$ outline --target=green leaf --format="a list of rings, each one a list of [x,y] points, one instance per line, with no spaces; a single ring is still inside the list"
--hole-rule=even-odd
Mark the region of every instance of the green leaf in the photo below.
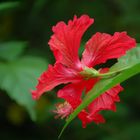
[[[0,62],[0,88],[6,91],[9,96],[19,104],[24,106],[26,108],[30,115],[33,120],[35,120],[36,116],[35,109],[34,110],[35,105],[35,101],[32,99],[31,95],[30,90],[34,88],[37,83],[36,77],[40,77],[39,76],[42,72],[47,67],[46,63],[43,59],[35,57],[28,57],[27,56],[14,61],[12,61],[5,63]]]
[[[19,4],[19,2],[2,2],[4,3],[0,3],[0,11],[5,10],[6,10],[17,7]]]
[[[140,43],[137,43],[137,47],[140,47]]]
[[[140,73],[140,48],[136,48],[130,51],[124,56],[122,58],[118,59],[118,63],[117,63],[110,68],[110,71],[117,71],[123,68],[125,68],[126,69],[117,75],[111,78],[105,79],[100,80],[94,87],[94,88],[90,90],[83,100],[82,104],[78,106],[76,110],[70,115],[66,122],[66,123],[63,128],[59,136],[59,139],[65,129],[68,125],[81,111],[83,109],[86,107],[94,100],[103,93],[113,87],[119,83],[120,83],[137,74]]]
[[[12,41],[8,42],[0,43],[0,58],[4,59],[5,60],[12,60],[16,59],[20,54],[21,56],[21,54],[24,50],[27,45],[27,43],[26,42],[16,41]]]
[[[133,67],[134,64],[139,63],[140,63],[140,47],[139,49],[138,47],[128,52],[127,55],[124,56],[119,59],[118,58],[118,63],[117,63],[111,67],[110,71],[116,71],[121,69],[130,68],[128,67]]]

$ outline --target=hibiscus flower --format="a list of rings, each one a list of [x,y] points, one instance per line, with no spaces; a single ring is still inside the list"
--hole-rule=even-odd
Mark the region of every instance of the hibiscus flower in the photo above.
[[[57,97],[65,99],[64,103],[59,103],[56,107],[55,113],[57,113],[56,118],[59,117],[64,118],[69,116],[73,111],[75,109],[82,103],[83,93],[87,94],[101,78],[97,77],[93,74],[88,73],[87,70],[93,70],[96,65],[105,63],[107,60],[116,58],[116,59],[124,55],[126,51],[136,46],[135,39],[128,36],[126,32],[117,32],[112,35],[107,34],[98,32],[91,37],[87,42],[85,46],[85,49],[82,54],[82,58],[79,57],[78,53],[82,37],[87,28],[95,21],[87,15],[83,15],[78,19],[75,15],[73,20],[69,20],[68,24],[63,23],[65,22],[60,22],[55,26],[52,29],[54,33],[51,37],[49,44],[50,48],[52,51],[56,60],[55,65],[49,65],[47,70],[40,76],[38,84],[36,87],[36,90],[32,91],[32,97],[37,100],[43,93],[51,90],[57,86],[61,84],[68,84],[57,92]],[[116,86],[107,91],[94,100],[88,107],[84,109],[78,114],[78,118],[82,121],[82,126],[85,127],[89,123],[93,122],[97,123],[101,123],[105,122],[104,118],[100,113],[100,111],[105,110],[109,110],[116,111],[115,103],[120,101],[118,93],[124,89],[120,85],[116,85]],[[100,73],[105,73],[109,71],[109,68],[103,68],[95,71],[95,72]]]

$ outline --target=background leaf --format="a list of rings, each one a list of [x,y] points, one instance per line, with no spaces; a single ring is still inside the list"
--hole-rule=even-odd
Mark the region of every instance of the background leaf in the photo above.
[[[116,76],[112,78],[104,79],[100,80],[88,93],[83,100],[83,101],[77,108],[69,117],[66,122],[66,123],[63,128],[59,136],[60,137],[65,129],[68,125],[80,112],[80,111],[86,107],[94,100],[103,93],[116,85],[120,83],[137,74],[140,73],[140,48],[137,47],[137,48],[131,50],[123,57],[119,59],[118,58],[118,63],[117,63],[110,68],[110,71],[115,71],[121,69],[119,68],[127,67],[127,69],[121,72],[121,73]]]
[[[6,42],[0,43],[0,58],[1,58],[5,60],[13,60],[20,56],[23,52],[25,48],[26,46],[27,48],[27,43],[26,42],[16,41],[9,41],[11,42]]]
[[[32,98],[31,95],[30,90],[34,88],[37,83],[36,77],[40,77],[39,76],[46,67],[46,63],[43,59],[35,57],[26,57],[28,56],[18,59],[18,60],[5,63],[0,62],[0,88],[8,92],[6,93],[14,100],[21,105],[23,105],[27,110],[31,116],[31,117],[34,121],[36,116],[34,106],[35,108],[35,102]]]

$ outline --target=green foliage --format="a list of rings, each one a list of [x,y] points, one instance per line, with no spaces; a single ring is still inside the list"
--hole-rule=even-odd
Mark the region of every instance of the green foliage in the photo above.
[[[18,6],[19,6],[19,2],[2,2],[4,3],[0,3],[0,11],[4,10],[8,10],[12,8],[14,8]]]
[[[122,69],[126,69],[126,70],[134,66],[135,65],[140,63],[140,48],[138,47],[134,49],[132,49],[132,50],[127,52],[127,55],[124,56],[119,59],[118,60],[118,61],[115,65],[111,67],[110,71],[112,72],[113,71],[121,70]]]
[[[1,44],[2,47],[0,48],[1,50],[0,57],[11,61],[1,61],[0,64],[0,88],[6,91],[9,96],[19,104],[24,106],[27,110],[31,116],[31,117],[34,121],[36,117],[35,110],[35,102],[32,98],[31,95],[30,90],[34,88],[37,83],[37,81],[36,79],[42,72],[47,66],[46,67],[46,62],[42,59],[38,57],[34,57],[30,56],[19,57],[23,51],[25,47],[25,43],[23,42],[7,42],[9,43],[5,43]]]
[[[34,106],[35,108],[35,102],[31,97],[31,95],[30,90],[34,88],[37,83],[35,82],[36,80],[36,76],[37,78],[46,67],[46,63],[42,59],[33,57],[23,57],[16,61],[14,61],[7,63],[0,63],[0,86],[3,90],[7,91],[7,94],[18,103],[26,107],[26,108],[29,112],[33,120],[34,118],[35,120],[35,111]]]
[[[112,77],[113,78],[108,78],[100,80],[88,93],[84,98],[82,103],[77,108],[69,117],[66,121],[66,123],[63,128],[61,132],[59,137],[60,137],[64,130],[68,125],[80,112],[80,111],[86,107],[94,100],[103,93],[116,85],[139,73],[140,73],[140,48],[138,47],[134,49],[133,49],[126,54],[126,55],[119,59],[118,58],[118,63],[117,63],[110,68],[110,72],[116,72],[116,76]],[[123,69],[120,73],[120,71],[123,67]],[[119,74],[118,72],[119,70]]]
[[[14,41],[9,41],[11,42],[6,42],[0,43],[0,58],[6,60],[10,60],[8,61],[13,60],[20,56],[25,48],[26,46],[27,48],[27,43],[26,42]]]

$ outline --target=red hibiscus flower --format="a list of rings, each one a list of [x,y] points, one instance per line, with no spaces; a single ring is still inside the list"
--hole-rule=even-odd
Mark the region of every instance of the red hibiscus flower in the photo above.
[[[111,59],[118,58],[125,54],[127,50],[128,50],[136,46],[135,40],[127,35],[126,32],[116,32],[113,36],[105,33],[96,33],[87,41],[81,60],[78,55],[78,50],[80,46],[82,36],[87,29],[94,21],[94,19],[90,18],[86,15],[82,15],[79,19],[74,15],[74,19],[69,21],[67,25],[63,22],[60,22],[55,26],[52,29],[54,33],[51,37],[49,44],[52,51],[55,57],[56,61],[54,66],[50,65],[48,66],[48,70],[43,73],[39,79],[39,82],[37,86],[35,91],[32,91],[32,95],[34,99],[38,99],[44,92],[51,90],[58,85],[63,84],[67,84],[66,86],[58,91],[57,96],[64,99],[65,101],[64,103],[56,105],[56,110],[53,112],[57,113],[57,117],[62,117],[60,118],[68,117],[73,111],[77,106],[79,106],[82,101],[82,93],[87,94],[89,90],[93,88],[94,86],[100,79],[89,75],[84,74],[87,68],[89,69],[94,67],[99,64],[105,63],[107,60]],[[116,86],[107,91],[94,100],[88,107],[83,110],[79,113],[78,118],[82,121],[83,127],[86,127],[86,124],[91,122],[100,123],[105,121],[103,117],[100,113],[101,110],[111,110],[115,111],[115,102],[119,101],[118,93],[124,89],[120,85],[116,85]],[[104,68],[97,71],[100,73],[106,73],[110,68]]]

